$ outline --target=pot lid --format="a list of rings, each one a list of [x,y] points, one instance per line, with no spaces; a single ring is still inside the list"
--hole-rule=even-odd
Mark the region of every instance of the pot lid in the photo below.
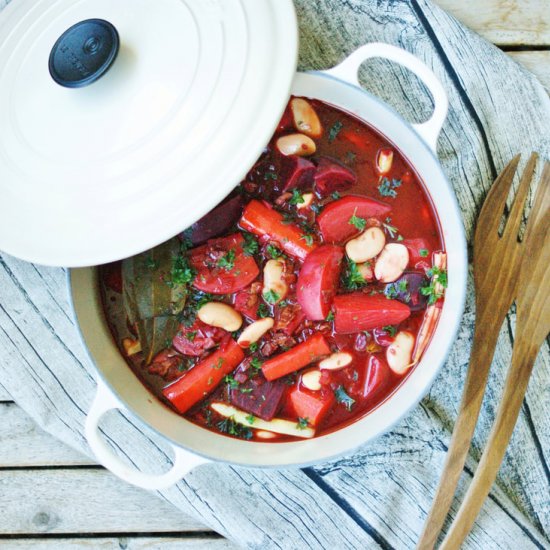
[[[221,201],[245,175],[268,142],[288,100],[297,58],[297,26],[292,0],[44,0],[18,0],[9,4],[0,16],[0,250],[36,263],[74,267],[100,264],[130,256],[165,241],[190,225]]]

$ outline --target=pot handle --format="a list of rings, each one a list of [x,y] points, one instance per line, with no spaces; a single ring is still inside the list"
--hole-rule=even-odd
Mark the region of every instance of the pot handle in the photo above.
[[[125,406],[117,399],[103,381],[98,380],[97,392],[85,422],[85,432],[88,443],[98,461],[115,475],[129,483],[144,489],[157,490],[168,488],[179,481],[194,468],[210,461],[173,445],[173,449],[175,458],[172,467],[168,472],[158,475],[144,473],[123,462],[111,449],[100,435],[99,422],[102,416],[111,409],[127,410]]]
[[[428,66],[406,50],[389,44],[375,42],[367,44],[357,49],[338,65],[331,69],[322,72],[360,87],[358,72],[362,62],[372,58],[383,58],[397,63],[412,71],[425,85],[431,93],[434,103],[434,110],[430,119],[424,123],[412,125],[415,130],[424,140],[435,153],[437,141],[448,112],[448,100],[447,95],[440,81]]]

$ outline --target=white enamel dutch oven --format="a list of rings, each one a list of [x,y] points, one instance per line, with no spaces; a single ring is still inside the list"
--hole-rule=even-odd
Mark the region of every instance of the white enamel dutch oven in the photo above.
[[[145,488],[160,489],[176,482],[197,466],[216,461],[252,467],[269,468],[301,467],[351,453],[355,449],[390,429],[423,398],[445,361],[458,329],[465,300],[467,269],[466,243],[459,209],[452,189],[435,155],[436,143],[448,109],[447,97],[442,86],[431,71],[415,57],[403,50],[386,44],[372,43],[358,49],[339,65],[329,71],[295,74],[291,94],[322,100],[355,115],[387,137],[407,159],[427,187],[440,221],[448,257],[448,286],[441,316],[434,335],[421,361],[400,387],[375,410],[349,426],[310,440],[280,443],[262,443],[237,440],[213,433],[186,420],[168,408],[150,394],[128,367],[113,341],[104,316],[98,289],[97,271],[93,268],[73,269],[70,274],[71,295],[82,338],[98,373],[98,390],[86,422],[86,437],[98,460],[107,468],[126,481]],[[111,409],[125,410],[142,421],[173,446],[175,458],[172,469],[163,475],[150,475],[137,471],[120,460],[104,442],[98,428],[101,417]],[[411,125],[383,102],[361,89],[358,80],[358,71],[361,64],[370,58],[384,58],[403,65],[419,77],[431,93],[435,107],[432,117],[423,124]]]

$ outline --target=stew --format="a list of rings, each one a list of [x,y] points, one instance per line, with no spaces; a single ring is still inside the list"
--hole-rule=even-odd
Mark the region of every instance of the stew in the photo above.
[[[367,414],[391,395],[418,363],[437,325],[447,283],[446,258],[438,221],[427,192],[407,160],[382,135],[352,115],[320,101],[293,96],[271,142],[245,179],[225,201],[178,237],[138,256],[99,268],[105,312],[116,342],[133,370],[162,401],[188,419],[208,429],[248,440],[277,442],[314,437],[342,427]]]

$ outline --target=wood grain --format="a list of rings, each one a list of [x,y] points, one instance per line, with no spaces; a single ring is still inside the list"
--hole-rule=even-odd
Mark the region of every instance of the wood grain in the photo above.
[[[214,465],[201,468],[161,497],[247,548],[409,548],[418,535],[441,468],[464,377],[470,347],[475,307],[470,299],[458,339],[445,366],[426,400],[389,434],[349,457],[330,464],[301,471],[265,472]],[[296,0],[301,36],[300,68],[328,68],[366,41],[380,40],[403,46],[432,66],[450,95],[451,111],[439,145],[439,157],[455,189],[469,237],[482,199],[496,173],[519,150],[537,150],[549,157],[550,106],[547,91],[506,56],[471,33],[429,2],[366,2],[362,0]],[[65,271],[29,265],[4,255],[0,259],[0,382],[44,429],[83,453],[89,453],[82,434],[84,418],[94,392],[94,373],[81,346],[68,308]],[[550,512],[548,508],[550,435],[544,401],[550,387],[550,352],[546,345],[539,358],[521,418],[496,486],[464,548],[543,548],[549,544]],[[422,87],[405,70],[376,60],[363,69],[361,77],[371,91],[390,102],[411,121],[429,116],[430,101]],[[167,456],[153,436],[132,418],[116,416],[106,419],[105,432],[118,450],[139,466],[152,470],[167,467]],[[499,339],[488,392],[468,468],[474,468],[493,413],[491,403],[502,388],[504,366],[510,354],[516,316],[510,315]]]
[[[20,538],[0,539],[0,543],[3,550],[27,550],[31,547],[35,550],[146,550],[191,550],[199,549],[204,550],[234,550],[238,547],[224,539],[199,535],[186,538],[163,536],[152,537],[148,536],[92,537],[59,538],[53,537],[45,539],[27,538]]]
[[[535,75],[550,93],[550,51],[521,51],[513,52],[507,52],[513,59],[526,69]]]
[[[204,525],[184,514],[168,503],[160,500],[154,495],[137,489],[113,477],[110,473],[98,468],[94,470],[88,469],[70,469],[0,470],[0,535],[34,534],[45,533],[51,534],[74,533],[119,533],[124,532],[147,533],[205,531]]]
[[[464,24],[477,32],[487,40],[500,46],[542,46],[550,44],[550,12],[547,0],[436,0],[437,4]]]

